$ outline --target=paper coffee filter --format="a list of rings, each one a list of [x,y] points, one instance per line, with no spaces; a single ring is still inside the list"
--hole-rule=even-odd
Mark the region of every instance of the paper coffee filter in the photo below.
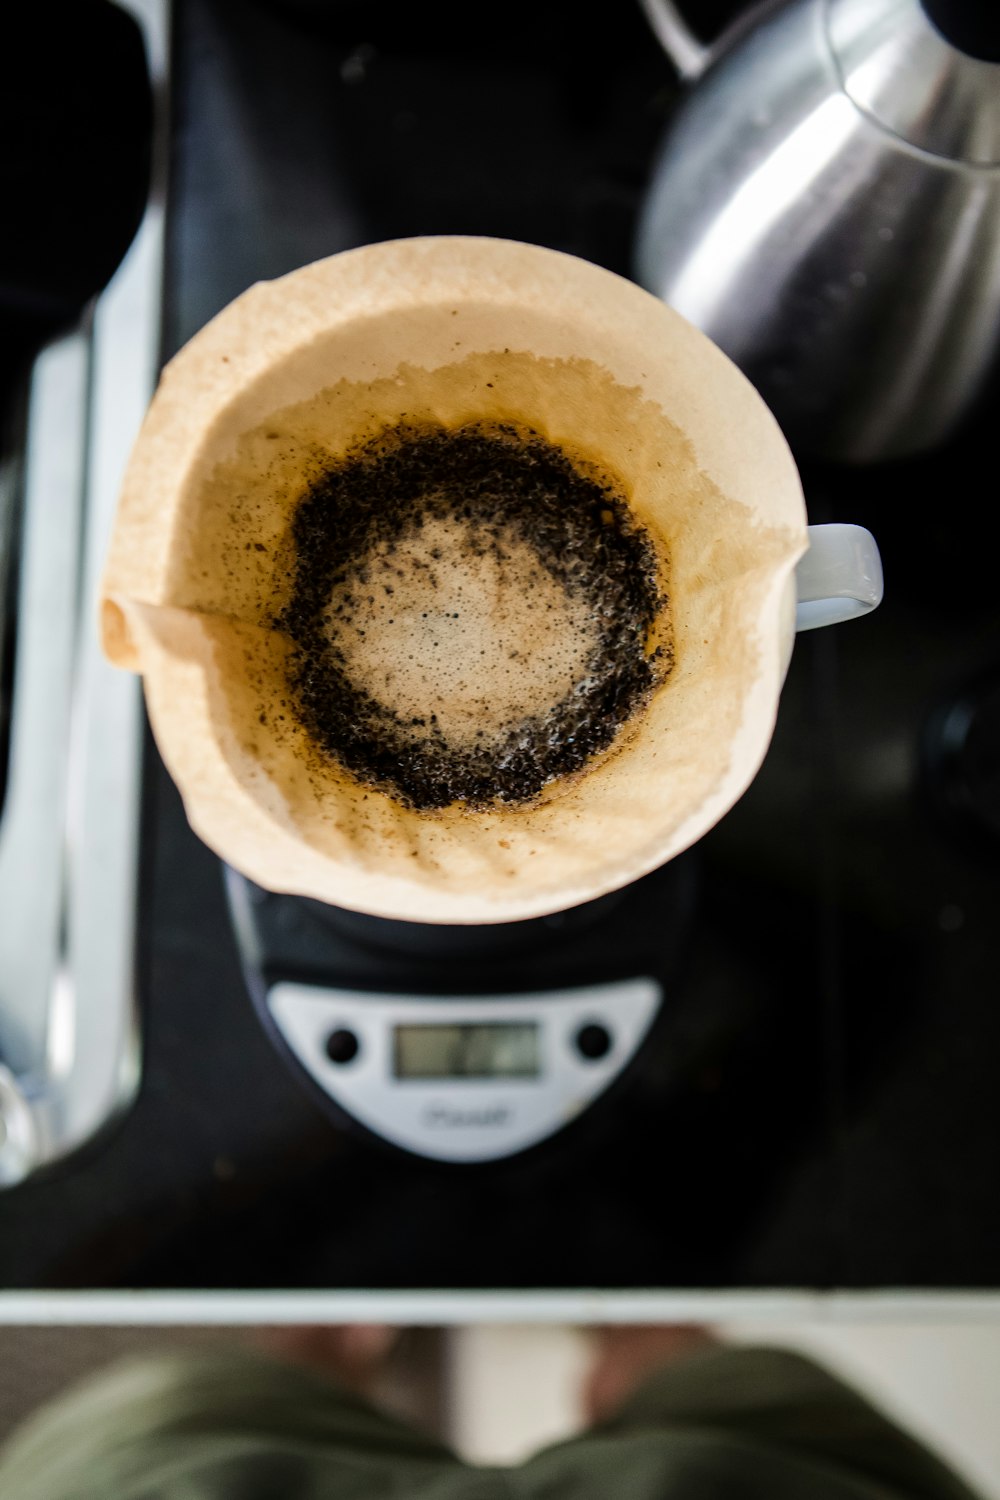
[[[264,886],[391,917],[442,922],[508,921],[570,906],[636,878],[687,847],[727,810],[754,776],[769,742],[791,639],[791,572],[806,543],[804,507],[796,471],[780,432],[754,390],[714,346],[658,300],[605,270],[554,252],[501,241],[450,238],[403,241],[347,252],[250,290],[213,320],[166,368],[128,467],[104,580],[103,639],[111,660],[142,673],[153,732],[196,831],[222,858]],[[551,783],[534,805],[417,812],[354,778],[315,746],[296,716],[288,685],[290,642],[274,622],[289,598],[294,554],[289,526],[298,500],[326,465],[402,420],[409,424],[513,421],[564,447],[580,465],[611,475],[658,549],[667,604],[655,632],[674,652],[674,666],[650,703],[584,771]]]

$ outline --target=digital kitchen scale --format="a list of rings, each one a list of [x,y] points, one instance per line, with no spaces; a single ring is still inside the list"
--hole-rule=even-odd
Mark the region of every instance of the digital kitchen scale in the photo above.
[[[493,927],[444,927],[388,921],[265,891],[228,869],[227,891],[248,987],[269,1035],[324,1107],[338,1119],[402,1150],[443,1162],[476,1164],[511,1156],[547,1141],[596,1104],[623,1076],[657,1027],[693,899],[691,860],[677,861],[625,890],[553,916]]]

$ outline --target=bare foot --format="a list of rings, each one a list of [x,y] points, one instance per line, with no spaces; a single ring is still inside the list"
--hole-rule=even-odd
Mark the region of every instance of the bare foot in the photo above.
[[[266,1330],[258,1342],[268,1353],[329,1375],[357,1392],[365,1392],[381,1373],[403,1331],[388,1325],[352,1325],[317,1325],[278,1327]]]
[[[707,1328],[697,1325],[608,1325],[595,1330],[597,1345],[595,1358],[582,1390],[583,1409],[588,1423],[598,1423],[614,1415],[645,1378],[656,1370],[679,1361],[715,1341]]]

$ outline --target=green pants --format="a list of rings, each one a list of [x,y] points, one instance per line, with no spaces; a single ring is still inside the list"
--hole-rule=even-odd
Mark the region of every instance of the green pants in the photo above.
[[[710,1348],[653,1376],[611,1422],[543,1450],[516,1468],[483,1468],[466,1464],[441,1445],[302,1369],[243,1354],[165,1356],[117,1368],[69,1394],[21,1429],[0,1458],[0,1495],[5,1500],[390,1500],[618,1500],[899,1500],[973,1500],[969,1489],[927,1451],[873,1410],[862,1398],[806,1359],[771,1349]]]

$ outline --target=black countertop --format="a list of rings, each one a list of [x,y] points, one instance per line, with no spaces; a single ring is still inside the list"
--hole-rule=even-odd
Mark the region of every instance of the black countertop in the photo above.
[[[926,460],[857,473],[805,467],[810,519],[860,521],[877,534],[886,568],[886,601],[873,617],[798,640],[766,764],[738,806],[681,863],[629,892],[637,943],[655,943],[678,909],[678,881],[692,897],[657,1039],[610,1097],[545,1148],[479,1170],[444,1168],[377,1147],[328,1119],[287,1070],[262,1029],[243,985],[218,863],[193,835],[151,742],[146,745],[139,978],[144,1037],[143,1089],[131,1113],[76,1158],[0,1197],[0,1285],[9,1288],[743,1288],[982,1288],[1000,1285],[1000,1094],[993,1077],[1000,1050],[996,705],[1000,671],[1000,616],[992,557],[976,530],[986,499],[969,480],[992,437],[988,412],[950,449]],[[458,8],[409,13],[338,5],[181,0],[176,9],[165,350],[168,354],[250,282],[362,242],[418,233],[484,233],[548,244],[628,273],[635,214],[675,86],[636,6],[578,11],[567,39],[564,7],[509,7],[489,50],[464,33]]]

